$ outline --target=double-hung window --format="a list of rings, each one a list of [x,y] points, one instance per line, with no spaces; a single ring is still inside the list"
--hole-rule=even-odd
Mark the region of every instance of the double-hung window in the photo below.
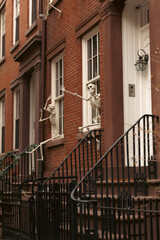
[[[0,153],[4,153],[5,151],[5,98],[2,98],[0,101]]]
[[[13,137],[14,149],[19,149],[19,127],[20,111],[20,94],[19,90],[15,91],[14,92],[14,111],[13,122],[14,120],[13,124],[14,128]]]
[[[61,91],[61,86],[64,85],[63,66],[63,56],[61,55],[54,59],[52,61],[52,65],[51,63],[52,68],[51,73],[52,71],[52,103],[56,104],[55,105],[56,115],[56,128],[59,135],[63,136],[64,132],[64,94],[62,90]],[[53,130],[52,128],[52,136],[53,134],[54,128]]]
[[[90,94],[88,90],[88,85],[91,83],[95,85],[95,93],[93,94],[100,94],[100,71],[99,50],[99,37],[98,26],[82,38],[82,68],[83,74],[83,97],[88,99],[90,96]],[[92,126],[99,124],[100,126],[100,121],[98,117],[99,111],[98,113],[98,109],[92,107],[90,103],[90,101],[83,101],[83,126],[94,125]]]
[[[36,22],[37,16],[37,0],[29,0],[29,26],[31,26],[34,22],[35,20]]]
[[[0,59],[4,57],[5,55],[5,8],[3,8],[0,13]]]
[[[14,27],[13,32],[13,44],[15,44],[19,39],[19,21],[20,5],[20,0],[14,0],[14,16],[13,29]]]

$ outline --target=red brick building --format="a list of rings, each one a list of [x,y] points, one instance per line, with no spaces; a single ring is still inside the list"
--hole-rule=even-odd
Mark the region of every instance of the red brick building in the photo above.
[[[70,1],[69,5],[61,1],[53,1],[53,5],[61,11],[61,14],[50,5],[47,13],[47,7],[44,3],[42,13],[48,15],[45,20],[46,32],[46,64],[45,87],[44,91],[45,99],[52,94],[52,102],[56,103],[54,76],[56,70],[54,66],[61,58],[63,71],[61,84],[68,90],[87,98],[87,84],[94,83],[101,99],[100,103],[101,123],[98,125],[104,129],[105,146],[104,151],[110,147],[122,133],[126,130],[142,115],[148,113],[159,114],[159,109],[156,104],[159,100],[159,95],[155,87],[158,87],[158,64],[154,60],[158,61],[159,56],[155,54],[156,48],[158,48],[159,42],[157,42],[159,32],[155,28],[157,20],[154,3],[146,1],[108,1],[92,1],[79,2]],[[63,119],[63,133],[60,133],[61,137],[45,145],[46,154],[45,171],[48,172],[56,167],[58,161],[60,162],[71,150],[80,137],[78,128],[93,124],[90,106],[83,100],[70,94],[61,92],[59,97],[63,99],[64,116]],[[136,71],[135,64],[139,57],[137,53],[139,49],[143,49],[149,56],[148,66],[145,71]],[[44,140],[51,137],[50,123],[45,122],[44,133]],[[87,52],[89,47],[85,44],[90,44],[90,51],[96,51],[87,58]],[[97,49],[94,45],[97,40]],[[96,124],[89,129],[97,126]],[[150,77],[152,74],[152,83]],[[60,152],[61,156],[57,158]],[[143,54],[142,50],[139,55]],[[82,130],[85,132],[86,128]],[[57,119],[57,125],[59,124]]]
[[[3,232],[5,237],[10,237],[10,231],[13,235],[20,231],[19,239],[69,239],[78,239],[79,233],[82,239],[108,239],[107,227],[100,223],[107,218],[106,214],[108,191],[112,201],[115,194],[114,185],[118,182],[118,192],[116,196],[124,198],[129,202],[131,197],[136,197],[137,193],[148,197],[149,201],[157,196],[151,187],[146,188],[148,179],[153,178],[151,183],[157,189],[159,181],[159,151],[158,146],[159,132],[155,130],[155,116],[150,123],[148,119],[153,115],[159,116],[160,88],[159,80],[160,46],[159,13],[160,3],[155,0],[78,0],[74,1],[54,0],[30,0],[26,1],[14,0],[0,0],[0,144],[1,164],[3,202],[2,207],[4,213],[8,214],[5,200],[9,199],[14,207],[9,210],[13,216],[11,224],[4,218]],[[20,184],[20,199],[6,198],[7,186],[14,186]],[[141,239],[141,226],[137,225],[138,233],[125,232],[123,227],[123,235],[120,239]],[[70,205],[70,193],[81,179],[72,201],[77,193],[77,197],[83,202],[74,205],[71,212]],[[26,147],[36,143],[42,151],[38,157],[28,150],[24,151]],[[159,226],[160,221],[150,215],[150,219],[146,217],[146,222],[153,222],[147,231],[153,232],[153,225]],[[83,200],[91,201],[92,197],[97,203],[101,196],[101,214],[92,202],[88,202],[86,210]],[[26,183],[32,184],[32,192],[23,189],[22,185]],[[91,214],[94,220],[98,216],[96,232],[92,227],[94,221],[89,219]],[[156,210],[151,206],[149,210],[159,211],[159,199],[155,199]],[[93,188],[87,192],[86,182],[92,185],[93,177],[95,182]],[[79,219],[81,213],[81,219],[85,216],[89,223],[85,225]],[[120,217],[111,225],[121,226]],[[150,204],[144,199],[143,211]],[[93,168],[99,159],[104,164]],[[139,118],[146,114],[146,116],[134,126],[133,125]],[[73,212],[77,213],[77,219],[73,219]],[[23,154],[28,154],[28,158],[24,161]],[[8,156],[8,151],[13,151],[13,156]],[[104,191],[102,185],[106,183],[107,190]],[[154,237],[158,239],[159,235],[158,229]],[[131,127],[132,133],[124,133]],[[143,186],[139,189],[139,182],[144,182]],[[100,185],[100,190],[95,188],[96,183]],[[29,201],[22,198],[30,195]],[[15,168],[11,171],[16,164],[22,169]],[[140,207],[138,200],[134,206]],[[21,221],[17,221],[17,212]],[[115,237],[117,232],[112,229]],[[57,212],[61,214],[60,221]],[[32,156],[36,162],[32,163]],[[78,225],[77,220],[81,229],[76,228]],[[51,175],[49,180],[44,179]],[[50,200],[54,207],[50,206]],[[83,179],[89,170],[88,175]]]

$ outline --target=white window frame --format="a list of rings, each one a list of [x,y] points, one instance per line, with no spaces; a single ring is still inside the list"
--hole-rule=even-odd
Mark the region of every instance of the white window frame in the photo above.
[[[13,44],[15,44],[19,39],[19,35],[17,40],[16,38],[16,34],[17,22],[17,18],[19,18],[20,10],[20,0],[14,0],[14,4],[13,17]],[[19,30],[19,28],[20,24],[18,27],[18,32]],[[18,23],[19,25],[19,20]]]
[[[32,76],[30,80],[30,112],[29,116],[30,114],[29,123],[29,145],[34,144],[35,142],[35,71],[34,73],[33,71]]]
[[[6,31],[5,26],[5,22],[6,18],[5,15],[6,17],[5,11],[5,7],[1,10],[0,15],[0,59],[5,56],[5,46],[4,47],[4,54],[1,52],[3,52],[3,36],[5,39],[5,29]],[[5,45],[5,42],[4,44]]]
[[[0,153],[4,153],[5,151],[5,136],[4,139],[4,151],[2,148],[2,141],[3,143],[2,136],[3,138],[2,133],[3,135],[2,130],[3,126],[4,128],[5,129],[5,100],[4,96],[1,100],[0,98]],[[5,134],[5,130],[4,131],[4,136]]]
[[[19,90],[20,89],[14,91],[14,93],[13,110],[13,149],[15,150],[19,149],[19,144],[18,145],[18,147],[16,147],[16,138],[15,140],[16,136],[16,121],[19,120],[20,120],[20,92]],[[19,142],[19,138],[18,140],[18,144]],[[20,121],[19,121],[19,125],[20,123]]]
[[[90,39],[92,39],[91,41],[93,45],[93,37],[96,35],[99,36],[99,27],[97,25],[97,27],[93,29],[87,34],[82,38],[82,93],[84,98],[89,98],[90,94],[89,94],[87,86],[91,83],[95,84],[96,90],[94,91],[97,91],[97,83],[101,84],[100,83],[100,69],[99,56],[99,52],[98,50],[97,61],[97,76],[93,77],[93,68],[92,71],[92,77],[89,81],[88,78],[88,56],[87,49],[88,51],[87,45],[87,41]],[[100,122],[99,124],[93,123],[92,110],[92,108],[89,100],[88,102],[84,100],[82,105],[83,107],[83,126],[90,126],[90,128],[96,128],[100,127]],[[97,49],[99,49],[99,37],[98,38],[97,45]],[[91,57],[92,65],[93,67],[93,56]],[[85,128],[84,131],[86,130]]]
[[[34,16],[32,16],[33,8],[33,0],[29,0],[29,26],[30,26],[34,23],[35,19],[34,22],[32,17]],[[37,18],[37,13],[36,15],[36,20]],[[37,12],[37,7],[36,10]]]
[[[63,85],[64,85],[64,72],[63,57],[63,53],[57,56],[57,57],[52,60],[51,65],[51,80],[52,78],[51,84],[51,88],[52,104],[55,104],[56,116],[56,127],[57,131],[60,136],[60,137],[64,137],[64,92],[62,91],[60,91],[60,85]],[[58,73],[58,78],[56,78],[57,73],[56,75],[57,69],[56,71],[56,66],[57,62],[59,65],[61,60],[62,62],[62,74],[61,76],[62,80],[62,84],[60,82],[60,80],[58,80],[60,76],[60,73]],[[56,80],[58,83],[58,89],[60,92],[59,96],[56,96]],[[59,116],[60,113],[59,110],[60,104],[59,106],[61,100],[62,102],[62,108],[61,110],[62,114],[63,115]],[[59,119],[61,118],[61,127],[62,131],[60,133],[60,123]],[[54,130],[52,127],[52,135],[53,137],[53,132]],[[58,66],[58,70],[59,72],[59,68]]]

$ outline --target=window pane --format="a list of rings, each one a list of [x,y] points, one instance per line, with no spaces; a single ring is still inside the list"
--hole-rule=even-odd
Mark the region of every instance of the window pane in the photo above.
[[[58,80],[56,80],[56,97],[60,96],[59,95],[58,88]]]
[[[91,60],[89,61],[88,62],[88,80],[92,79],[92,60]]]
[[[62,75],[62,58],[60,61],[60,78]]]
[[[19,92],[16,92],[16,119],[20,118],[19,117]]]
[[[97,57],[94,57],[93,62],[93,78],[97,76]]]
[[[59,75],[58,74],[58,61],[56,64],[56,79],[57,79]]]
[[[88,52],[87,59],[90,59],[92,56],[92,51],[91,44],[91,40],[90,38],[87,42],[87,46]]]
[[[60,81],[60,86],[62,86],[63,85],[62,78],[61,76]],[[61,91],[60,89],[60,95],[64,94],[63,93],[62,89]]]
[[[19,120],[18,118],[15,122],[15,149],[18,149],[19,147]]]
[[[60,100],[59,103],[59,133],[60,135],[63,134],[63,100]]]
[[[3,125],[2,130],[2,139],[1,152],[4,153],[5,151],[5,127]]]
[[[6,102],[2,101],[2,126],[5,126],[5,103]]]
[[[16,23],[15,36],[15,41],[16,43],[19,39],[19,15],[16,19]]]
[[[93,38],[93,56],[97,55],[97,36],[96,34]]]
[[[37,18],[37,0],[32,0],[32,24]]]
[[[97,81],[97,93],[100,93],[100,81]]]
[[[5,33],[2,37],[2,57],[5,56]]]

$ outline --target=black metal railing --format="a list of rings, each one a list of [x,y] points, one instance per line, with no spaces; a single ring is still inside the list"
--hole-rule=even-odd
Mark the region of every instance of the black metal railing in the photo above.
[[[72,239],[130,239],[150,239],[159,239],[160,215],[160,197],[147,197],[148,193],[148,184],[147,179],[157,178],[156,143],[157,138],[156,125],[160,119],[156,116],[150,115],[144,115],[124,134],[118,139],[115,143],[93,167],[88,172],[80,181],[71,193],[72,205],[73,213],[72,211],[73,227],[73,234]],[[156,230],[153,237],[153,228],[156,223]],[[97,179],[97,170],[99,174]]]
[[[38,190],[36,194],[36,233],[38,239],[46,240],[57,239],[70,239],[72,235],[72,225],[71,221],[72,219],[71,212],[73,212],[70,196],[71,192],[76,185],[83,177],[96,163],[100,159],[102,155],[101,142],[101,138],[102,130],[92,130],[83,138],[73,150],[60,165],[51,175],[45,182],[44,184],[38,183]],[[99,169],[97,167],[96,177],[98,181],[99,175]]]
[[[3,236],[6,237],[16,239],[17,234],[19,234],[19,239],[27,239],[29,232],[30,222],[31,220],[29,216],[28,212],[30,208],[30,201],[27,200],[30,199],[29,185],[37,176],[37,164],[36,159],[39,158],[39,150],[33,151],[38,146],[34,144],[28,147],[21,153],[16,154],[15,152],[8,152],[4,157],[0,159],[0,172],[1,182],[2,204],[2,222]],[[23,186],[23,190],[22,188],[21,184]]]

